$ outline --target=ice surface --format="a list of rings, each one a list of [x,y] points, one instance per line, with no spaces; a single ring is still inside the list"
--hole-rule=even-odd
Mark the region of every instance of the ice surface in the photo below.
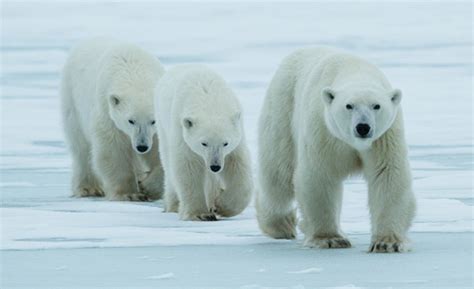
[[[468,2],[446,2],[272,3],[95,3],[2,2],[1,69],[1,153],[0,158],[1,224],[1,288],[21,286],[32,288],[102,287],[125,288],[147,287],[296,288],[331,287],[341,288],[396,287],[472,287],[473,199],[472,4]],[[365,183],[359,177],[346,181],[341,226],[355,246],[349,250],[310,250],[302,247],[301,233],[297,241],[272,240],[262,235],[258,229],[253,205],[238,217],[216,222],[182,222],[173,214],[162,213],[162,202],[146,203],[109,202],[98,199],[76,199],[69,197],[70,159],[63,141],[58,98],[59,75],[69,49],[82,38],[105,35],[132,41],[152,51],[167,67],[184,62],[204,63],[221,73],[238,95],[244,108],[244,124],[256,168],[256,124],[266,88],[281,59],[296,48],[318,44],[335,46],[363,56],[381,67],[393,84],[403,90],[403,107],[416,195],[418,200],[418,213],[410,234],[414,250],[407,254],[383,255],[365,254],[371,238]]]
[[[323,270],[321,268],[313,267],[305,269],[296,271],[290,271],[286,273],[293,274],[306,274],[315,273],[319,273]]]

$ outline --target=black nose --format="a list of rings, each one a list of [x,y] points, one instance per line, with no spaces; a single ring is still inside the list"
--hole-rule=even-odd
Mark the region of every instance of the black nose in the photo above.
[[[371,129],[369,125],[364,123],[361,123],[357,125],[356,128],[357,133],[362,137],[368,136],[366,135],[370,132],[370,128]]]
[[[148,146],[144,145],[140,145],[136,147],[139,152],[146,152],[148,150]]]
[[[216,172],[220,171],[221,167],[222,166],[216,165],[211,165],[210,167],[211,171]]]

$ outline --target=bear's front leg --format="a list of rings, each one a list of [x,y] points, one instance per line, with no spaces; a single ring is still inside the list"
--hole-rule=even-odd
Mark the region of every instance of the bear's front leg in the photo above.
[[[411,224],[415,214],[415,200],[414,195],[411,189],[411,179],[410,174],[407,168],[397,167],[387,164],[380,167],[369,178],[369,206],[371,215],[372,231],[372,241],[368,252],[386,253],[395,252],[404,252],[409,250],[406,234]]]
[[[179,211],[179,199],[175,189],[174,188],[172,179],[171,181],[171,176],[165,175],[165,182],[163,199],[164,207],[164,212],[171,212],[178,213]]]
[[[122,201],[148,201],[148,197],[139,191],[137,180],[134,170],[131,147],[123,137],[118,135],[111,137],[110,132],[99,135],[93,145],[93,164],[96,171],[103,183],[105,195],[109,200]]]
[[[406,235],[409,228],[415,215],[416,205],[415,199],[411,185],[411,175],[406,146],[401,131],[392,128],[380,139],[374,143],[372,149],[361,154],[364,164],[364,175],[368,182],[369,200],[369,207],[371,216],[372,230],[372,241],[368,252],[401,252],[408,251],[408,241]]]
[[[164,189],[164,173],[159,154],[158,145],[158,139],[156,133],[153,139],[153,145],[151,149],[148,153],[141,155],[137,155],[147,167],[149,169],[149,173],[147,175],[143,180],[139,181],[139,185],[141,192],[147,195],[150,199],[157,200],[162,198]]]
[[[212,173],[211,172],[207,172],[205,173],[204,182],[204,191],[205,199],[208,211],[211,213],[217,213],[217,209],[216,204],[217,199],[220,194],[224,189],[224,185],[222,181],[220,176]]]
[[[215,221],[217,220],[215,212],[210,212],[207,206],[204,190],[205,167],[202,162],[195,157],[192,152],[184,153],[178,155],[172,156],[171,170],[173,175],[174,185],[178,198],[179,202],[178,212],[181,220],[206,221]]]
[[[249,154],[247,149],[242,143],[236,150],[227,156],[225,167],[221,175],[223,185],[220,189],[220,191],[215,202],[218,216],[231,217],[240,214],[249,204],[253,191],[253,182],[250,164],[251,164]]]
[[[347,248],[351,247],[351,243],[342,233],[339,228],[339,223],[342,200],[342,181],[330,176],[325,169],[317,168],[312,164],[306,164],[306,161],[301,161],[298,166],[295,173],[295,190],[297,200],[301,209],[303,219],[300,226],[305,235],[305,240],[304,245],[308,247],[331,248]]]

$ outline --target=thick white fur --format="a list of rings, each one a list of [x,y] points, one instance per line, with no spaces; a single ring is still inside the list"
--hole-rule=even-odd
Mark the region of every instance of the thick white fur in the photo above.
[[[181,65],[169,70],[159,82],[156,92],[158,98],[156,111],[158,115],[158,132],[160,140],[160,153],[165,173],[165,212],[178,212],[182,220],[216,220],[216,216],[231,217],[243,211],[250,201],[253,185],[248,149],[246,145],[241,118],[241,107],[236,97],[222,78],[212,71],[202,65]],[[218,165],[222,168],[217,173],[211,171],[210,165]]]
[[[259,124],[259,175],[260,187],[257,198],[257,217],[262,231],[274,238],[295,238],[296,232],[295,197],[303,218],[299,226],[305,235],[305,245],[312,247],[330,248],[351,247],[350,243],[339,229],[343,182],[349,175],[362,172],[368,183],[369,203],[372,227],[372,243],[369,251],[378,252],[404,251],[408,248],[406,235],[415,213],[415,200],[411,185],[411,176],[404,134],[402,112],[399,106],[401,91],[392,88],[381,71],[364,60],[348,54],[325,48],[312,48],[297,51],[286,58],[278,69],[268,89]],[[362,139],[356,136],[355,127],[360,121],[371,125],[371,137]],[[346,108],[347,103],[351,105],[352,109]],[[380,109],[373,109],[379,103]]]
[[[78,197],[95,196],[105,196],[112,200],[139,200],[156,199],[161,196],[163,184],[163,172],[157,151],[158,142],[154,120],[154,88],[158,80],[164,74],[164,69],[155,57],[138,47],[108,39],[92,39],[79,44],[71,53],[63,70],[61,86],[62,109],[63,123],[66,137],[73,159],[73,170],[72,185],[73,195]],[[138,152],[138,146],[149,148],[144,153]],[[129,120],[136,122],[132,125]]]

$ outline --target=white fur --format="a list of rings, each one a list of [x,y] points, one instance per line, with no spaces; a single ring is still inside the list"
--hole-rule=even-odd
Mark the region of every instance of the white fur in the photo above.
[[[259,174],[260,188],[257,198],[257,215],[260,227],[267,234],[275,238],[295,238],[296,217],[293,199],[297,199],[303,219],[300,226],[305,236],[305,245],[312,247],[350,247],[350,243],[341,232],[339,223],[343,189],[342,183],[349,175],[362,172],[368,183],[369,199],[372,227],[372,243],[370,251],[379,252],[405,251],[407,242],[406,235],[415,213],[415,200],[411,186],[411,176],[403,127],[402,112],[400,107],[401,91],[392,88],[386,78],[376,67],[361,59],[351,55],[325,48],[312,48],[297,51],[286,58],[278,69],[268,89],[259,124]],[[367,124],[371,127],[366,139],[358,137],[356,126],[361,123]]]
[[[81,43],[71,52],[63,71],[61,87],[63,123],[67,141],[73,158],[73,170],[72,185],[73,195],[79,197],[104,195],[112,200],[142,200],[160,198],[163,186],[163,172],[156,147],[158,143],[155,125],[151,124],[155,120],[154,111],[154,88],[159,78],[165,72],[160,63],[155,57],[138,47],[108,39],[93,39]],[[129,123],[130,119],[134,124]]]
[[[242,125],[240,104],[224,80],[206,67],[199,65],[182,65],[169,70],[159,82],[156,92],[158,98],[156,110],[159,116],[158,129],[160,140],[160,153],[165,173],[165,211],[178,212],[182,220],[216,220],[216,215],[228,217],[240,214],[249,203],[253,187],[248,149],[246,145]],[[219,166],[220,170],[216,172],[211,171],[211,166]]]

